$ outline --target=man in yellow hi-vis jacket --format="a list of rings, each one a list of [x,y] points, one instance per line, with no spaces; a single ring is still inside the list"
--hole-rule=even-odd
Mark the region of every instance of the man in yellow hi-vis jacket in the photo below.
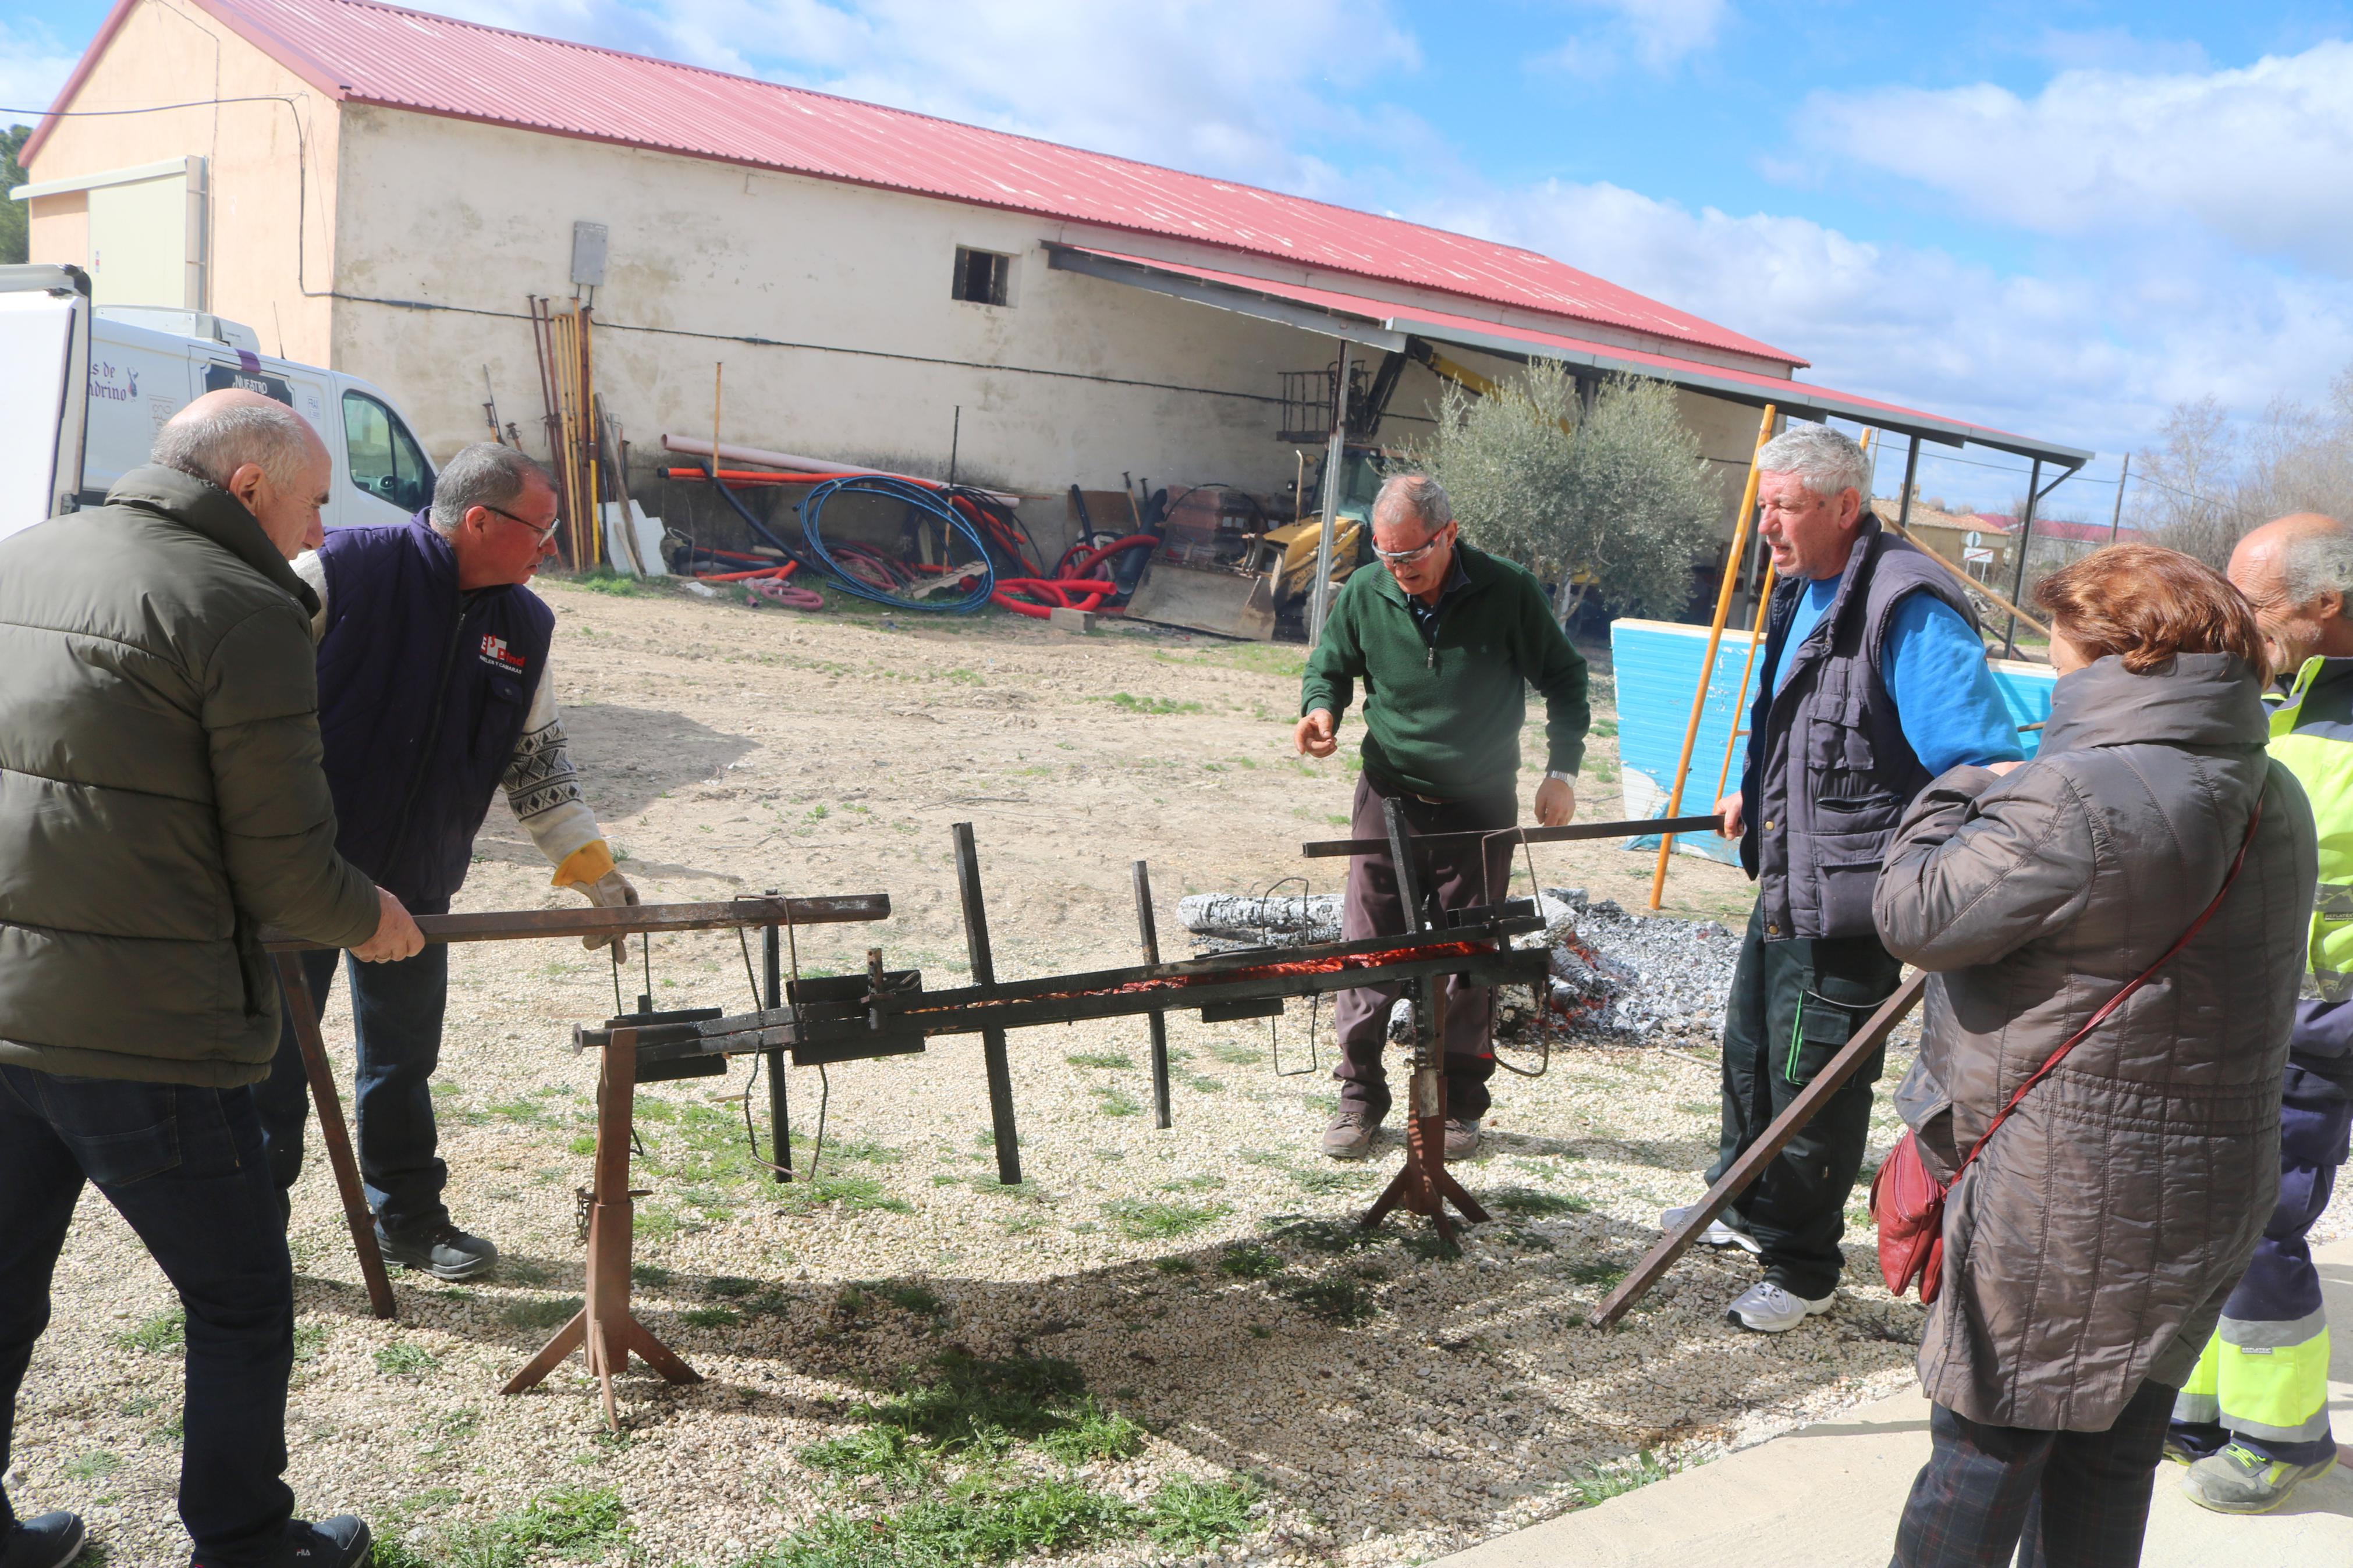
[[[2319,834],[2319,874],[2304,986],[2283,1087],[2281,1195],[2263,1238],[2177,1406],[2168,1452],[2193,1463],[2184,1487],[2194,1502],[2222,1512],[2262,1512],[2280,1505],[2300,1481],[2326,1472],[2337,1458],[2327,1411],[2328,1327],[2305,1235],[2327,1205],[2353,1128],[2353,625],[2346,603],[2353,589],[2353,531],[2327,517],[2296,513],[2248,533],[2233,552],[2227,574],[2254,605],[2275,667],[2293,685],[2272,720],[2271,754],[2297,777],[2310,802]]]

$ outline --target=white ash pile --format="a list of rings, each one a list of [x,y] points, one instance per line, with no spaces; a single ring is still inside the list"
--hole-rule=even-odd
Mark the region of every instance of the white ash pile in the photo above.
[[[1712,1037],[1719,1034],[1739,945],[1738,936],[1717,922],[1633,917],[1614,901],[1589,902],[1584,889],[1544,889],[1539,900],[1546,929],[1521,939],[1517,945],[1547,947],[1551,954],[1550,1004],[1555,1024],[1580,1034],[1624,1037]],[[1338,895],[1283,896],[1215,893],[1188,895],[1178,902],[1178,915],[1202,952],[1339,941],[1342,900]],[[1530,1035],[1534,1022],[1526,991],[1514,987],[1499,997],[1498,1032],[1509,1039]],[[1402,1040],[1406,1026],[1402,1005],[1391,1022],[1392,1036]]]
[[[1269,946],[1290,946],[1341,940],[1342,898],[1338,895],[1267,895],[1214,893],[1187,895],[1178,900],[1178,919],[1192,934],[1197,951],[1208,952]]]
[[[1547,923],[1545,931],[1521,940],[1521,945],[1546,945],[1551,952],[1550,1005],[1556,1027],[1564,1025],[1578,1033],[1636,1037],[1718,1036],[1739,950],[1739,937],[1718,922],[1631,916],[1613,900],[1591,902],[1583,889],[1543,889],[1539,908]],[[1513,988],[1499,996],[1497,1032],[1508,1038],[1532,1034],[1534,1022],[1525,992]]]

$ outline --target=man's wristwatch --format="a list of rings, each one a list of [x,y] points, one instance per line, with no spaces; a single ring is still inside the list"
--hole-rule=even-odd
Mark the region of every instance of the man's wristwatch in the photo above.
[[[1549,771],[1544,775],[1546,781],[1556,781],[1574,787],[1576,783],[1577,774],[1559,771]]]

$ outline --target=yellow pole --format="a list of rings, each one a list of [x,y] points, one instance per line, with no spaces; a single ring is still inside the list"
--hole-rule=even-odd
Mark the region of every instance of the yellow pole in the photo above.
[[[1756,454],[1770,439],[1778,408],[1769,404],[1765,406],[1744,488],[1733,541],[1711,626],[1666,815],[1670,817],[1680,815],[1683,792],[1703,719],[1715,661],[1728,616],[1757,502],[1759,480]],[[1652,911],[1661,909],[1673,835],[1662,833],[1648,906]]]

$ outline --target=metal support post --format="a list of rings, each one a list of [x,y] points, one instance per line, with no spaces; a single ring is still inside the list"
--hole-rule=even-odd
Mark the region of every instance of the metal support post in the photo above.
[[[1404,1165],[1358,1223],[1367,1228],[1374,1226],[1395,1206],[1428,1217],[1444,1243],[1454,1244],[1454,1226],[1445,1208],[1450,1202],[1471,1223],[1483,1223],[1491,1217],[1447,1171],[1444,1162],[1446,1093],[1442,1058],[1447,976],[1429,975],[1408,981],[1404,991],[1411,1005],[1415,1028]],[[1425,931],[1419,881],[1409,834],[1399,801],[1393,798],[1384,803],[1389,857],[1409,937]]]
[[[1149,1015],[1152,1089],[1156,1129],[1166,1130],[1172,1126],[1168,1048],[1165,1011],[1155,1010]],[[1134,889],[1139,921],[1143,963],[1155,967],[1161,962],[1146,860],[1137,858],[1133,865]]]
[[[2123,458],[2112,516],[2111,544],[2118,542],[2120,531],[2122,504],[2129,475],[2130,453],[2126,452]]]
[[[516,1394],[542,1382],[575,1348],[583,1349],[588,1370],[598,1379],[607,1425],[620,1430],[612,1379],[626,1370],[628,1358],[633,1352],[671,1384],[695,1384],[703,1379],[634,1318],[630,1304],[633,1195],[628,1182],[638,1031],[634,1028],[611,1029],[603,1050],[597,1100],[597,1129],[583,1307],[501,1391]]]
[[[2037,503],[2040,498],[2039,487],[2042,460],[2037,458],[2032,461],[2030,476],[2029,492],[2020,529],[2018,552],[2011,599],[2014,604],[2021,600],[2033,520]],[[2004,641],[2004,658],[2014,658],[2017,617],[2014,613],[2010,620]]]
[[[773,1178],[777,1184],[788,1183],[793,1180],[788,1113],[788,1097],[785,1052],[779,1048],[765,1053],[772,1127]],[[779,927],[771,924],[764,928],[763,944],[765,994],[762,1005],[772,1010],[784,1006],[781,970],[781,939]],[[771,889],[767,896],[776,898],[777,890]]]
[[[1344,338],[1339,344],[1331,429],[1328,442],[1314,579],[1311,586],[1310,613],[1306,641],[1311,648],[1318,645],[1329,611],[1332,595],[1330,586],[1336,532],[1336,511],[1343,494],[1349,370],[1349,343]]]
[[[1006,1031],[999,1026],[982,1030],[984,1053],[999,1182],[1006,1185],[1018,1184],[1022,1179],[1010,1080]],[[973,979],[980,986],[995,985],[996,980],[972,826],[969,822],[952,825],[956,868]]]

